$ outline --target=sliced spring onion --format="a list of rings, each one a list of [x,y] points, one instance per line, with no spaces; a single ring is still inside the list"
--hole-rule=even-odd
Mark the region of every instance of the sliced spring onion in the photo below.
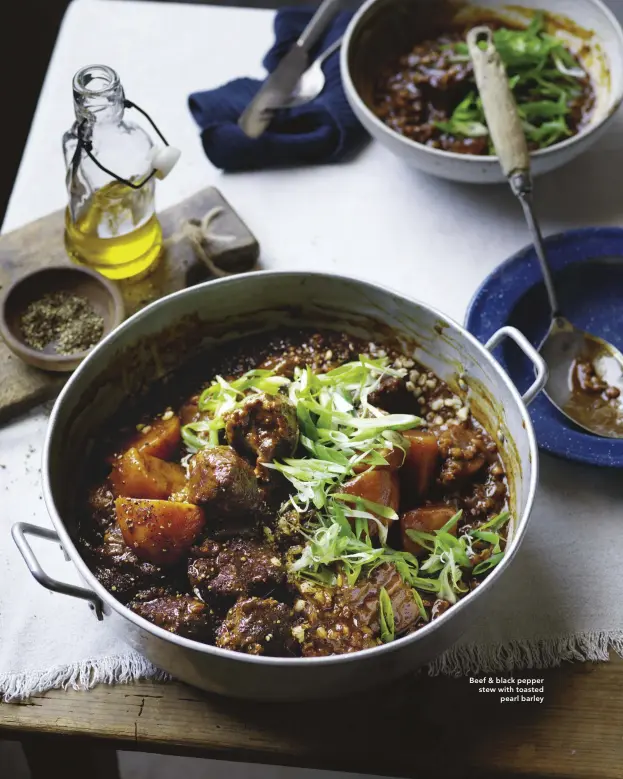
[[[510,514],[507,510],[502,512],[486,522],[480,525],[477,529],[480,532],[487,530],[497,530],[501,528],[510,520]]]
[[[395,639],[395,618],[391,599],[385,587],[382,587],[379,594],[379,612],[380,638],[383,643],[389,643]]]
[[[353,503],[385,519],[394,521],[398,519],[398,515],[392,508],[372,501],[355,495],[344,493],[336,493],[331,496],[335,499],[349,503]]]
[[[540,147],[546,147],[563,139],[572,133],[567,122],[571,101],[582,93],[582,82],[587,78],[587,74],[561,38],[545,33],[544,15],[540,13],[535,15],[527,29],[514,29],[502,27],[494,31],[493,40],[507,71],[510,86],[515,95],[527,139]],[[456,107],[448,120],[436,123],[438,128],[453,135],[476,138],[488,135],[484,114],[477,92],[473,89]],[[443,45],[443,50],[451,50],[455,61],[468,61],[469,53],[465,42]]]
[[[490,570],[494,567],[503,559],[504,553],[499,551],[497,554],[494,554],[474,567],[472,573],[475,575],[479,575],[486,572]]]
[[[421,596],[418,591],[414,588],[412,588],[412,593],[420,614],[420,616],[426,623],[428,620],[428,615],[424,606]]]

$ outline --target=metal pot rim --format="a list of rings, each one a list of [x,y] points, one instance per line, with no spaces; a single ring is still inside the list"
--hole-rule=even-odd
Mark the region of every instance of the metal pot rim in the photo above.
[[[99,343],[68,381],[54,404],[46,434],[43,453],[43,491],[45,503],[62,546],[83,579],[94,591],[97,597],[113,610],[136,626],[172,644],[200,653],[258,666],[308,667],[350,663],[359,659],[370,660],[403,648],[408,644],[415,644],[443,626],[470,604],[478,594],[491,588],[513,559],[523,538],[532,509],[538,480],[538,450],[533,426],[525,405],[514,384],[489,351],[458,323],[433,307],[385,286],[335,273],[321,272],[264,270],[251,272],[209,281],[177,292],[155,301],[136,313]],[[143,619],[117,600],[100,583],[88,567],[73,542],[56,507],[50,482],[51,445],[60,410],[88,365],[98,359],[100,354],[122,334],[131,329],[135,323],[157,311],[168,307],[172,300],[214,289],[223,290],[232,284],[247,284],[260,277],[288,277],[302,280],[312,277],[339,281],[383,293],[429,311],[440,319],[449,322],[488,365],[499,375],[519,407],[528,439],[532,468],[529,488],[525,508],[517,524],[513,539],[502,560],[478,588],[461,599],[439,617],[413,633],[387,644],[347,654],[310,658],[271,657],[247,655],[178,636]]]

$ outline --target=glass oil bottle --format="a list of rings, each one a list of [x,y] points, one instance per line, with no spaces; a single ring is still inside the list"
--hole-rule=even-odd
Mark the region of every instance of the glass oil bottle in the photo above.
[[[118,280],[144,277],[156,266],[162,247],[162,230],[155,212],[154,144],[145,130],[123,116],[128,105],[117,72],[106,66],[96,65],[83,68],[74,76],[73,91],[76,122],[63,138],[63,149],[67,171],[66,179],[69,199],[65,220],[65,244],[68,254],[74,261],[91,267],[109,278]]]

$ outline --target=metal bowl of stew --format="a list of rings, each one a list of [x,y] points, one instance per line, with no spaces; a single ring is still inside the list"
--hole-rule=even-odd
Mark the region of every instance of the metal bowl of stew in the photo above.
[[[12,533],[34,577],[47,588],[88,601],[96,619],[102,620],[126,642],[160,668],[196,687],[226,695],[258,699],[302,699],[340,695],[397,678],[423,665],[451,647],[480,609],[486,609],[489,595],[518,552],[528,523],[538,481],[538,449],[526,405],[541,390],[546,378],[545,363],[515,328],[502,328],[485,347],[459,325],[426,305],[376,285],[336,275],[298,272],[260,272],[209,282],[168,296],[134,315],[97,346],[67,383],[53,409],[46,439],[43,467],[44,496],[55,528],[53,532],[19,522]],[[93,574],[79,550],[77,521],[82,493],[77,486],[84,477],[88,453],[99,433],[132,396],[138,396],[164,375],[170,384],[184,364],[208,350],[246,335],[304,326],[327,329],[396,347],[432,371],[467,401],[473,414],[495,440],[506,470],[511,518],[505,556],[482,583],[445,612],[415,632],[392,642],[349,654],[320,657],[274,657],[243,654],[181,637],[143,619],[113,596]],[[45,575],[28,543],[29,533],[60,542],[84,582],[84,587],[74,587]],[[535,365],[535,382],[523,398],[493,356],[492,349],[504,338],[513,339]]]
[[[407,64],[407,56],[415,51],[414,46],[452,33],[463,34],[469,27],[484,23],[522,29],[527,28],[537,12],[543,12],[545,32],[560,39],[587,76],[590,94],[585,105],[577,108],[582,115],[569,120],[569,133],[550,143],[544,131],[541,143],[532,143],[532,171],[537,175],[553,170],[567,163],[592,146],[605,130],[623,100],[623,31],[611,11],[599,0],[526,0],[508,5],[502,0],[478,0],[472,4],[453,0],[367,0],[355,15],[347,29],[341,51],[341,71],[346,95],[355,114],[373,137],[398,157],[427,173],[451,180],[473,183],[497,183],[505,180],[496,158],[482,148],[483,137],[442,136],[436,121],[445,119],[466,92],[469,79],[463,80],[462,69],[471,67],[457,60],[458,75],[452,76],[449,89],[438,89],[433,80],[444,74],[435,72],[435,62],[425,66]],[[430,75],[431,81],[421,83],[422,72]]]

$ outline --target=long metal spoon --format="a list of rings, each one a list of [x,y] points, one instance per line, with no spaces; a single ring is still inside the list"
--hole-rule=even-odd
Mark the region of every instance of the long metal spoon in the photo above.
[[[559,410],[576,424],[594,434],[614,438],[623,438],[623,354],[614,346],[601,338],[576,328],[561,312],[550,267],[546,255],[540,230],[533,207],[529,152],[515,101],[509,86],[504,66],[494,44],[491,30],[484,25],[472,29],[467,36],[467,43],[490,135],[501,166],[508,179],[511,189],[521,203],[539,261],[551,310],[551,324],[539,350],[547,363],[549,375],[545,388],[546,395]],[[598,376],[610,386],[621,391],[621,396],[606,402],[596,397],[574,391],[574,363],[575,359],[585,359],[592,363]]]

